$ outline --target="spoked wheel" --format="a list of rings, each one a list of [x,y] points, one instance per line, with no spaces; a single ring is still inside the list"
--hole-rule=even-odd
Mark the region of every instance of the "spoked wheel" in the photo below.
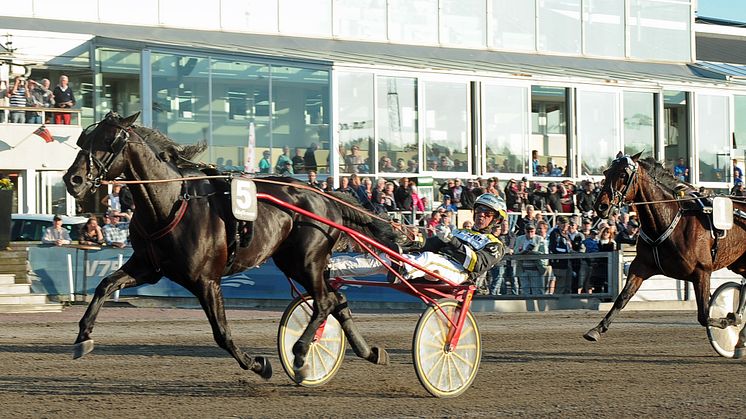
[[[428,392],[437,397],[455,397],[467,390],[475,378],[477,373],[481,358],[481,338],[477,324],[471,312],[468,312],[458,343],[454,349],[449,351],[446,347],[449,332],[451,325],[437,306],[429,306],[420,318],[415,329],[413,340],[413,358],[415,370],[419,380]],[[445,313],[455,321],[455,313],[458,306],[458,302],[451,300],[444,300],[439,303]]]
[[[740,285],[733,282],[729,282],[723,284],[715,290],[711,298],[708,316],[712,321],[726,318],[735,319],[734,313],[738,308],[741,291]],[[743,323],[736,324],[734,321],[730,321],[728,326],[721,328],[716,326],[708,325],[707,330],[708,338],[712,346],[719,355],[728,358],[733,358],[735,346],[738,339],[740,330],[744,327]]]
[[[346,339],[339,322],[330,314],[323,326],[323,333],[320,338],[314,340],[311,344],[306,359],[306,363],[309,367],[309,374],[299,385],[310,387],[319,386],[331,380],[337,372],[343,361],[346,344]],[[311,320],[313,299],[305,294],[293,300],[283,313],[278,332],[278,350],[282,366],[285,371],[292,380],[295,376],[293,365],[294,355],[292,351],[293,347]]]

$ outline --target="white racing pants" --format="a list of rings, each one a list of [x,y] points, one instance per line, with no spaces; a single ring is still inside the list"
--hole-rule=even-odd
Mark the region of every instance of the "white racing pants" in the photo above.
[[[330,277],[347,277],[366,276],[378,274],[386,274],[390,271],[371,254],[360,254],[358,255],[343,255],[332,257],[328,265]],[[456,284],[460,284],[468,280],[468,276],[463,270],[462,266],[437,253],[428,252],[403,254],[403,257],[424,268],[439,275]],[[411,279],[423,277],[428,280],[437,281],[434,277],[426,276],[424,272],[405,263],[403,276],[407,279]],[[392,264],[389,257],[383,253],[378,256],[388,265]]]

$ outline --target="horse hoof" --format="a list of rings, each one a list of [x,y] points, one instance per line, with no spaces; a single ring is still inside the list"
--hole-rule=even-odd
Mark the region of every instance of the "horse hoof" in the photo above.
[[[734,353],[733,358],[736,359],[740,359],[746,356],[746,347],[737,347],[734,349]]]
[[[592,342],[596,342],[600,340],[601,336],[599,332],[595,329],[592,329],[582,336],[587,340]]]
[[[90,339],[74,344],[73,359],[77,359],[91,352],[94,348],[94,342],[92,339]]]
[[[294,376],[293,378],[295,383],[299,385],[305,380],[308,375],[310,370],[310,366],[308,364],[304,364],[301,368],[294,367]]]
[[[372,362],[378,365],[388,365],[389,361],[389,357],[387,352],[383,347],[371,346],[372,356]]]
[[[272,367],[270,361],[266,358],[258,355],[255,359],[255,364],[252,369],[255,373],[259,374],[262,379],[269,380],[273,373]]]

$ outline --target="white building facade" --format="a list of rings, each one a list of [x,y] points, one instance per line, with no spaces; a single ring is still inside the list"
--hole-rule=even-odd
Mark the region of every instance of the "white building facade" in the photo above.
[[[730,73],[696,61],[695,36],[720,29],[695,23],[696,4],[689,0],[261,0],[204,0],[196,8],[174,0],[134,0],[124,3],[95,0],[81,0],[64,9],[51,0],[20,2],[0,17],[0,36],[8,34],[0,79],[9,82],[19,73],[32,79],[70,77],[80,114],[70,126],[47,125],[55,140],[48,144],[32,134],[40,125],[0,123],[0,170],[17,184],[17,213],[75,212],[75,206],[61,184],[61,177],[76,153],[75,140],[83,127],[102,118],[110,109],[125,115],[141,111],[141,124],[156,128],[182,144],[206,140],[209,148],[200,159],[223,168],[243,168],[247,160],[249,127],[253,126],[256,140],[255,161],[268,149],[274,163],[287,145],[291,156],[315,144],[320,177],[338,178],[354,172],[375,177],[433,178],[437,183],[449,178],[497,177],[503,180],[525,177],[533,181],[598,178],[617,152],[642,152],[672,166],[683,157],[692,183],[723,191],[732,185],[732,159],[743,163],[746,113],[746,82]],[[730,29],[726,37],[746,39],[746,29]],[[393,168],[382,166],[390,159]]]

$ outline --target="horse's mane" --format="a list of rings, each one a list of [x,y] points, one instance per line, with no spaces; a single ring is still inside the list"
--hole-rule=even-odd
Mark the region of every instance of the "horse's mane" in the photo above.
[[[375,239],[386,246],[395,250],[394,243],[403,247],[408,247],[409,243],[405,235],[397,232],[390,223],[383,220],[370,214],[367,209],[363,208],[357,199],[347,193],[334,191],[327,194],[347,203],[351,204],[354,208],[348,206],[337,202],[337,206],[341,213],[346,225],[354,224],[356,230]],[[347,235],[343,235],[336,247],[338,249],[342,248],[351,242]]]
[[[164,134],[157,130],[141,126],[132,125],[131,129],[158,153],[165,152],[171,159],[176,161],[183,160],[189,161],[196,156],[201,153],[207,148],[207,144],[203,141],[193,144],[186,145],[177,143]]]
[[[648,157],[637,161],[639,162],[648,173],[650,177],[656,181],[661,186],[666,189],[669,193],[673,194],[684,185],[688,188],[693,188],[693,186],[674,177],[670,170],[665,167],[659,162],[652,157]]]

